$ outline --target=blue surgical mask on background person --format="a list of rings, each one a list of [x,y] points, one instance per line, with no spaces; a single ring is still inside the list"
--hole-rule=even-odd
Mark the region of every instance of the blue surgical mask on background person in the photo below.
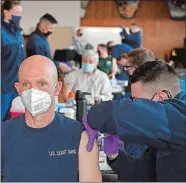
[[[95,65],[93,64],[86,63],[88,64],[82,64],[82,68],[84,71],[85,72],[90,73],[94,71],[95,67]]]
[[[12,20],[11,18],[10,22],[18,27],[19,27],[19,24],[22,17],[20,16],[18,16],[12,15]]]

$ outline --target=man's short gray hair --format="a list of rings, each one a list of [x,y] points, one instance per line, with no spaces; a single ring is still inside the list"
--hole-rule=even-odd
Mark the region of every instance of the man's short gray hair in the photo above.
[[[96,62],[98,63],[99,61],[99,56],[96,51],[92,50],[88,50],[83,53],[83,57],[93,56],[94,57]]]

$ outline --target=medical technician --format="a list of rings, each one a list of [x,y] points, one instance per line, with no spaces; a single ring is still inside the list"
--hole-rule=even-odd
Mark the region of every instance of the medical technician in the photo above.
[[[147,62],[134,71],[134,72],[130,79],[131,83],[132,95],[132,99],[124,99],[120,101],[116,101],[104,102],[98,105],[93,106],[89,112],[87,118],[87,123],[84,121],[86,127],[89,134],[89,139],[88,148],[91,149],[91,144],[96,131],[97,130],[103,133],[114,135],[119,135],[120,139],[125,142],[146,144],[156,149],[156,175],[157,181],[186,181],[186,163],[185,165],[186,157],[186,120],[185,122],[186,114],[185,107],[186,109],[186,95],[181,91],[179,79],[174,70],[167,63],[160,61],[154,62]],[[91,128],[95,130],[93,132]]]
[[[21,16],[23,10],[22,6],[19,1],[13,0],[7,0],[2,2],[2,12],[1,17],[2,15],[1,26],[1,79],[1,120],[2,122],[10,118],[10,111],[11,103],[16,96],[18,95],[13,83],[17,82],[18,78],[18,70],[20,65],[24,59],[25,57],[25,48],[24,41],[23,37],[21,33],[22,30],[19,25],[20,24]]]
[[[27,47],[27,56],[29,57],[33,55],[41,55],[49,58],[50,60],[51,58],[51,51],[50,46],[48,42],[48,36],[50,36],[54,31],[57,24],[57,20],[51,15],[47,13],[41,17],[35,31],[31,34],[28,40]],[[69,66],[63,63],[56,61],[54,61],[55,64],[57,68],[61,70],[63,72],[69,72],[70,70]]]

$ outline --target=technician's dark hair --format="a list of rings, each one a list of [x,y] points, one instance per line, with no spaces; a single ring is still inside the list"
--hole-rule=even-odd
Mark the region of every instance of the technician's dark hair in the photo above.
[[[2,0],[1,3],[1,16],[4,17],[4,15],[3,11],[6,10],[10,10],[14,7],[12,6],[19,5],[21,4],[19,0]]]
[[[154,61],[155,59],[153,52],[151,50],[144,48],[138,48],[128,53],[127,55],[130,65],[135,67],[137,68],[141,65],[148,61]]]
[[[158,90],[158,87],[164,88],[166,90],[170,91],[173,96],[177,95],[180,91],[180,85],[179,78],[174,69],[170,66],[164,61],[150,61],[145,63],[135,70],[133,74],[131,75],[129,79],[131,84],[138,82],[142,83],[143,85],[148,84],[152,85],[153,88]]]
[[[53,24],[57,24],[58,23],[56,19],[50,14],[47,13],[40,18],[40,23],[42,20],[46,20],[52,23]]]

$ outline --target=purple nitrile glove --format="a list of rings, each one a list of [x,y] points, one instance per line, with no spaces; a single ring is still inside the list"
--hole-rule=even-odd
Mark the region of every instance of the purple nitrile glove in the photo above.
[[[93,129],[88,125],[87,120],[87,115],[84,115],[82,119],[84,125],[86,129],[89,139],[88,138],[87,149],[88,152],[90,152],[93,148],[95,138],[97,141],[99,133],[98,131]]]
[[[118,136],[119,135],[109,135],[105,137],[104,138],[104,153],[108,156],[116,154],[119,152],[120,144],[120,140]]]

